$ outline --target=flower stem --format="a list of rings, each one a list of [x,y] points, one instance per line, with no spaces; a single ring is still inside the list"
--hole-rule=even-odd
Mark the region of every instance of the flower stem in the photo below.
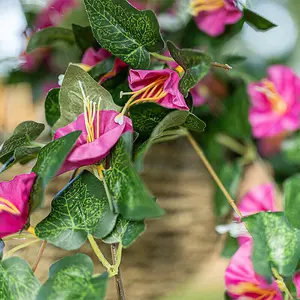
[[[126,298],[123,284],[121,271],[120,268],[121,258],[122,252],[122,248],[123,248],[121,244],[112,244],[111,247],[112,258],[114,266],[116,267],[117,273],[115,276],[116,289],[117,289],[118,296],[118,300],[126,300]]]
[[[29,246],[32,244],[33,244],[40,241],[39,239],[34,239],[36,240],[33,240],[23,244],[21,244],[8,251],[4,256],[6,258],[11,256],[16,252],[19,250],[20,250]]]
[[[175,61],[172,57],[165,56],[154,52],[151,52],[151,55],[161,60],[168,61],[172,62]]]
[[[201,160],[216,183],[220,189],[223,193],[228,202],[239,217],[241,218],[243,217],[240,211],[236,205],[234,201],[226,189],[206,157],[202,149],[201,148],[189,132],[188,133],[188,130],[186,135],[188,140]]]
[[[227,64],[223,64],[215,62],[213,62],[212,65],[214,67],[221,68],[226,70],[230,70],[233,68]]]
[[[111,265],[104,256],[96,242],[93,236],[89,234],[88,235],[88,239],[92,248],[99,260],[105,268],[106,268],[108,272],[110,277],[116,275],[116,271],[114,267],[114,266]]]
[[[272,268],[272,272],[281,291],[283,291],[285,294],[285,299],[289,299],[293,300],[294,299],[287,287],[283,279],[275,268]]]
[[[47,243],[48,242],[44,240],[42,243],[38,253],[38,255],[33,267],[32,266],[32,271],[35,272],[40,262],[46,247]]]
[[[246,147],[231,137],[224,134],[218,134],[216,137],[217,142],[222,145],[226,147],[234,152],[243,156],[245,155],[247,151],[247,147]]]

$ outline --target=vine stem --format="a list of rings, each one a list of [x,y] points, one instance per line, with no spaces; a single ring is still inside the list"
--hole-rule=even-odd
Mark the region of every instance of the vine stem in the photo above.
[[[39,242],[39,239],[34,239],[36,240],[30,241],[28,242],[17,246],[7,252],[4,257],[6,258],[11,256],[16,252],[19,250],[20,250],[29,246],[34,243]]]
[[[40,262],[46,247],[47,243],[48,242],[44,240],[42,243],[38,253],[38,255],[35,262],[33,267],[32,268],[32,272],[33,270],[34,274]]]
[[[151,52],[151,54],[154,58],[155,57],[160,60],[173,62],[175,61],[172,57],[166,56],[153,52]],[[211,66],[212,65],[214,67],[221,68],[226,70],[230,70],[233,68],[227,64],[223,64],[215,62],[212,62]]]
[[[207,159],[203,151],[195,140],[189,132],[188,133],[188,130],[186,135],[188,140],[203,163],[214,180],[224,195],[230,205],[239,217],[242,218],[242,214],[236,205],[234,201],[226,189],[216,173],[210,163]]]
[[[115,265],[118,272],[115,276],[116,289],[117,289],[118,296],[118,300],[126,300],[125,292],[124,289],[120,267],[122,252],[122,248],[123,248],[121,244],[117,244],[115,243],[111,245],[111,251],[113,263]]]
[[[207,159],[202,149],[201,148],[192,136],[188,130],[186,134],[188,140],[201,160],[216,183],[220,189],[223,193],[228,202],[239,217],[242,218],[243,216],[242,214],[236,205],[234,201],[226,189],[216,173],[210,163]],[[280,289],[286,294],[287,298],[293,300],[293,298],[285,283],[283,279],[275,268],[272,268],[272,272]],[[246,224],[245,225],[245,226],[249,232]]]

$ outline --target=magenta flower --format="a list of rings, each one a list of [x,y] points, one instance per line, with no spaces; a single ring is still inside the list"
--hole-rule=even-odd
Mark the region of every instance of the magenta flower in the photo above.
[[[192,14],[195,18],[196,23],[199,29],[211,36],[215,37],[220,35],[225,32],[226,25],[233,24],[239,21],[243,15],[236,5],[235,0],[191,0],[191,10]]]
[[[297,294],[297,299],[299,299],[300,297],[300,273],[299,271],[295,273],[294,276],[293,281],[295,285]]]
[[[183,96],[179,90],[179,82],[180,78],[177,72],[169,69],[165,69],[161,70],[130,70],[128,81],[130,87],[133,92],[122,94],[128,94],[132,95],[126,105],[133,105],[138,103],[147,102],[155,102],[166,108],[184,110],[188,110],[188,106],[187,106]]]
[[[275,136],[281,133],[294,131],[300,128],[300,120],[299,116],[300,112],[300,104],[299,100],[300,94],[300,78],[288,67],[280,65],[276,65],[268,68],[268,77],[259,82],[250,84],[248,87],[248,92],[252,105],[249,114],[249,118],[252,128],[253,135],[258,138],[261,138]]]
[[[35,27],[38,29],[43,29],[47,27],[56,26],[69,11],[78,5],[78,1],[74,0],[52,0],[39,14],[37,18],[35,23]]]
[[[13,178],[13,180],[6,182],[0,182],[0,239],[6,236],[17,232],[23,228],[27,222],[28,216],[28,207],[31,189],[35,181],[36,175],[34,172],[29,174],[25,174],[19,175]]]
[[[82,63],[91,67],[95,66],[98,62],[99,63],[112,56],[112,54],[108,51],[103,48],[102,48],[97,51],[93,48],[88,48],[83,55],[81,63]],[[114,64],[111,70],[106,74],[100,78],[99,84],[101,84],[108,79],[109,79],[115,76],[125,68],[127,68],[128,65],[120,59],[116,58],[114,62]]]
[[[95,103],[88,102],[84,112],[73,122],[64,127],[58,129],[54,135],[54,139],[57,139],[68,134],[69,133],[74,131],[81,130],[82,132],[77,141],[73,149],[68,156],[59,172],[59,174],[84,166],[95,164],[106,157],[111,149],[117,142],[122,134],[129,131],[132,132],[132,123],[129,118],[125,117],[123,125],[116,124],[114,120],[118,113],[118,112],[110,110],[99,111],[96,107]]]
[[[277,211],[276,207],[275,198],[275,186],[271,183],[266,183],[255,187],[246,193],[243,197],[238,205],[238,207],[243,216],[248,216],[259,212],[268,211]],[[237,236],[240,245],[241,245],[247,242],[252,239],[247,230],[243,230],[244,226],[241,222],[242,229]],[[236,218],[238,221],[239,219],[237,216]]]
[[[255,273],[252,263],[251,259],[252,249],[252,245],[251,241],[242,245],[238,250],[232,257],[228,266],[225,272],[225,283],[227,292],[232,299],[249,299],[272,300],[283,300],[280,290],[276,282],[274,281],[270,284],[261,276]]]

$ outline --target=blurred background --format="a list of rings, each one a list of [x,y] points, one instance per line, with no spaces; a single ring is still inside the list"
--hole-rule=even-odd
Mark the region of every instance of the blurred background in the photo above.
[[[184,141],[180,140],[170,145],[156,148],[150,153],[146,167],[145,180],[168,213],[167,217],[162,220],[149,222],[148,230],[140,240],[125,252],[123,265],[125,286],[132,299],[188,299],[223,299],[224,290],[223,275],[229,260],[221,256],[224,238],[216,234],[212,200],[214,187],[208,175],[192,151]],[[30,32],[30,27],[38,12],[48,5],[46,0],[0,0],[0,141],[12,133],[17,124],[25,120],[32,120],[44,122],[44,101],[47,91],[52,87],[57,85],[59,75],[63,74],[68,62],[77,62],[80,54],[66,47],[61,47],[59,52],[54,51],[50,61],[44,61],[32,69],[20,68],[24,61],[24,52]],[[258,79],[263,78],[267,66],[274,63],[282,63],[290,66],[300,75],[300,40],[299,36],[300,24],[300,0],[252,0],[246,2],[251,9],[276,23],[278,27],[263,33],[257,32],[245,23],[242,31],[226,43],[220,45],[220,51],[224,56],[228,54],[243,56],[247,58],[240,69],[236,72],[236,76],[248,74],[249,78]],[[54,260],[59,258],[61,254],[53,247],[49,246],[46,250],[47,254],[39,268],[38,275],[42,280],[46,280],[49,264]],[[153,172],[152,158],[159,152],[156,167],[162,169],[159,164],[171,156],[174,163],[169,166],[168,173]],[[252,182],[259,177],[264,181],[264,172],[258,167],[254,166],[248,173],[245,184]],[[7,172],[0,174],[0,180],[9,180],[24,167],[15,166]],[[48,201],[59,189],[59,183],[55,180],[48,192]],[[174,197],[184,209],[177,212],[173,206]],[[27,251],[22,254],[29,261],[33,261],[32,254],[38,247],[32,252]],[[60,25],[69,27],[68,11]],[[174,146],[181,149],[180,153],[174,153]],[[42,213],[46,215],[49,210],[46,206]],[[89,249],[85,248],[81,251],[89,253]],[[49,64],[54,72],[49,72]],[[109,299],[115,299],[112,294]],[[160,294],[157,290],[164,291]],[[83,23],[87,21],[80,19]]]

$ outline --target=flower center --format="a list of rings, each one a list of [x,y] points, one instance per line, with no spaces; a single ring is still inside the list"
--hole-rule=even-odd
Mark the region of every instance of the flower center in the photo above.
[[[130,99],[127,102],[123,108],[120,114],[116,116],[115,121],[116,123],[123,124],[124,120],[124,116],[128,108],[129,108],[133,105],[140,103],[147,102],[156,102],[165,97],[168,93],[164,91],[164,85],[168,77],[166,74],[165,76],[161,76],[154,81],[143,88],[134,92],[122,92],[120,93],[120,97],[121,99],[123,95],[131,95]]]
[[[230,286],[228,289],[229,292],[233,294],[241,296],[245,296],[247,294],[255,295],[255,297],[252,297],[258,300],[272,300],[275,295],[276,295],[276,291],[273,289],[263,289],[252,283],[244,282],[242,282],[235,286]]]
[[[208,12],[216,10],[221,8],[224,7],[225,3],[225,0],[191,0],[190,5],[191,10],[191,14],[194,16],[196,16],[201,12]]]
[[[3,211],[5,211],[11,214],[16,215],[20,215],[21,213],[19,209],[12,203],[8,200],[1,197],[0,198],[0,214]]]
[[[288,106],[287,108],[287,104],[285,101],[282,97],[277,91],[275,85],[269,80],[266,79],[262,81],[263,85],[263,87],[257,87],[256,90],[266,95],[266,96],[268,100],[271,104],[272,108],[273,111],[280,115],[282,115],[286,113]]]

